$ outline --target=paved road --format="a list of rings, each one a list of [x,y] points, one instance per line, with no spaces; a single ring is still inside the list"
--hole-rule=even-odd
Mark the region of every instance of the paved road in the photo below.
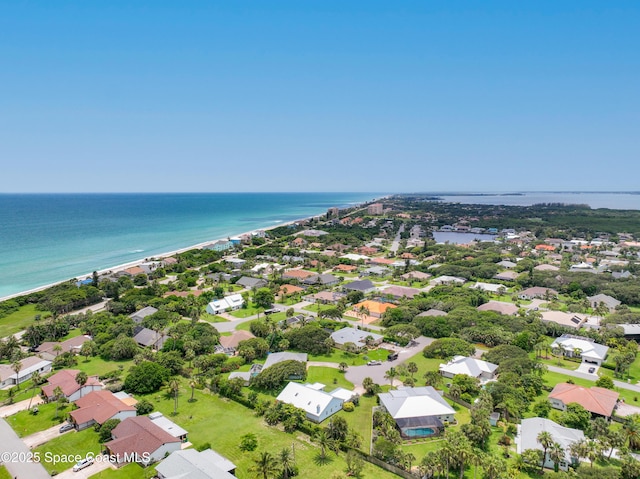
[[[4,456],[7,453],[14,456],[10,460],[3,463],[12,477],[19,479],[50,479],[49,475],[42,465],[36,462],[30,462],[24,459],[30,458],[31,451],[18,436],[4,419],[0,419],[0,438],[2,438],[2,445],[0,449]]]
[[[400,246],[401,236],[405,229],[405,224],[403,223],[399,228],[390,248],[390,251],[395,254],[398,250]]]
[[[350,366],[347,370],[345,374],[346,379],[357,386],[361,386],[364,378],[371,377],[376,384],[385,384],[389,381],[384,377],[386,372],[392,367],[396,367],[403,362],[409,359],[417,354],[421,353],[425,346],[429,345],[435,339],[422,336],[416,339],[417,344],[409,348],[395,348],[399,353],[398,359],[392,362],[384,361],[381,365],[375,366]],[[396,380],[393,384],[398,384]]]
[[[593,374],[584,373],[579,371],[574,371],[554,366],[548,365],[547,367],[549,371],[563,374],[579,378],[593,381],[596,379]],[[640,393],[640,386],[638,385],[616,380],[614,380],[614,385],[619,388],[628,390]]]

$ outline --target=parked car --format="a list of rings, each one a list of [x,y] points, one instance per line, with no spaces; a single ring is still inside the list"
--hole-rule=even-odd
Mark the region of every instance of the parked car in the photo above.
[[[381,361],[377,360],[372,360],[367,363],[368,367],[369,366],[381,365],[382,363]]]
[[[93,457],[88,457],[76,463],[77,464],[73,466],[73,472],[77,472],[91,465],[94,461]]]
[[[588,372],[591,373],[591,374],[595,372],[595,367],[592,367],[588,369]]]
[[[387,358],[388,361],[393,361],[397,359],[398,359],[398,354],[397,352],[393,352],[389,354]]]
[[[65,423],[59,428],[59,432],[62,433],[63,433],[72,429],[74,429],[74,425],[69,423]]]

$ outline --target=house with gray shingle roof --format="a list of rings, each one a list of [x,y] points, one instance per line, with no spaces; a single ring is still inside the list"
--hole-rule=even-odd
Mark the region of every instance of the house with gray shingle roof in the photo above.
[[[184,449],[186,450],[176,451],[171,454],[155,467],[159,479],[236,479],[235,473],[236,465],[210,448],[200,452],[194,449]]]

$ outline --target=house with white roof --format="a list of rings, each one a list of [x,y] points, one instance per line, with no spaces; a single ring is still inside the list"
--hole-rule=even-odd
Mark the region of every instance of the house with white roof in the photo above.
[[[206,312],[210,314],[218,314],[222,312],[237,310],[241,308],[244,304],[244,300],[241,294],[233,294],[220,299],[214,300],[208,304],[206,308]]]
[[[200,452],[194,449],[186,449],[173,452],[159,464],[155,467],[159,479],[236,479],[235,473],[236,465],[210,448]]]
[[[551,434],[553,442],[561,445],[565,453],[563,459],[559,462],[558,466],[560,470],[567,471],[571,464],[577,464],[579,459],[571,456],[569,448],[571,444],[585,439],[583,431],[562,426],[546,418],[535,417],[531,418],[523,419],[518,427],[517,437],[515,441],[517,453],[521,454],[525,451],[530,449],[544,451],[544,449],[537,439],[538,435],[543,432],[547,432]],[[544,463],[544,467],[554,469],[554,463],[547,452],[546,456],[543,459]]]
[[[596,343],[592,339],[583,337],[565,334],[556,339],[551,345],[552,351],[556,354],[560,354],[569,357],[581,357],[583,363],[594,364],[600,366],[604,361],[607,355],[609,347]]]
[[[416,387],[403,387],[384,393],[379,394],[380,403],[393,418],[403,438],[410,438],[427,437],[441,433],[444,429],[444,424],[453,422],[455,411],[438,392],[432,386]]]
[[[352,343],[359,347],[363,347],[367,346],[367,338],[370,337],[371,344],[378,345],[384,340],[384,336],[382,335],[349,327],[344,328],[332,333],[331,336],[336,345],[343,346],[348,343]]]
[[[498,293],[507,289],[504,285],[500,284],[487,283],[483,282],[476,282],[471,288],[475,289],[479,289],[488,292],[494,293]]]
[[[307,418],[314,422],[319,423],[336,413],[340,411],[347,395],[351,398],[355,394],[350,392],[340,388],[328,393],[323,390],[325,386],[319,383],[311,384],[304,384],[290,382],[278,396],[277,401],[292,405],[305,411]]]
[[[148,415],[148,416],[155,425],[159,426],[162,430],[166,432],[175,438],[179,439],[183,442],[187,442],[187,431],[172,421],[167,418],[160,412],[154,412]]]
[[[479,359],[461,356],[458,355],[453,358],[446,364],[440,364],[439,369],[440,374],[447,378],[452,378],[457,375],[462,374],[477,378],[482,381],[486,381],[495,379],[495,375],[498,365],[485,361]]]

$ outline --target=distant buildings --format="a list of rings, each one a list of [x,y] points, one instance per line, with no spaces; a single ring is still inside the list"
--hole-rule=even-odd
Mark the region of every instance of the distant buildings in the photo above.
[[[383,205],[380,203],[376,203],[369,205],[367,208],[367,213],[370,215],[382,215],[383,213]]]

